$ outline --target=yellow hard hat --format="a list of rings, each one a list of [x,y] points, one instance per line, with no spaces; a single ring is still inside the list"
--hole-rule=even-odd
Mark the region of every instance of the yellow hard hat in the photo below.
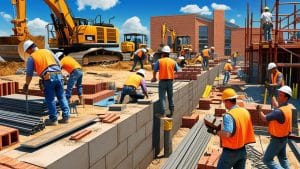
[[[230,88],[225,89],[222,93],[222,97],[221,95],[222,100],[225,100],[237,98],[237,95],[234,89]]]

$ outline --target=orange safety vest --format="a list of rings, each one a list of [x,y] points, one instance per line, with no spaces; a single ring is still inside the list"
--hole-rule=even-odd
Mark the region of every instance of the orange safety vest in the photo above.
[[[174,60],[168,57],[164,57],[160,59],[159,60],[159,79],[161,80],[174,79],[174,70],[176,63]]]
[[[52,53],[49,50],[45,49],[39,49],[35,51],[31,54],[31,55],[34,61],[35,70],[40,77],[44,71],[45,70],[50,66],[53,65],[57,65],[57,64]]]
[[[276,70],[275,75],[272,73],[271,74],[272,84],[277,84],[277,82],[278,76],[282,73],[280,71]],[[283,86],[284,84],[284,82],[283,77],[280,83],[280,86]]]
[[[140,59],[143,55],[143,51],[142,50],[139,50],[137,51],[137,55]]]
[[[231,71],[233,69],[230,63],[226,63],[224,67],[224,70],[227,71]]]
[[[70,74],[72,73],[74,69],[81,69],[81,65],[72,57],[70,56],[66,56],[64,57],[63,57],[61,61],[60,61],[62,69],[64,69]]]
[[[269,129],[268,127],[269,132],[272,136],[279,137],[285,137],[289,135],[291,131],[292,125],[292,110],[290,106],[288,105],[278,108],[283,112],[284,118],[285,119],[283,124],[280,124],[277,120],[273,120],[269,122]]]
[[[133,74],[129,76],[125,82],[124,85],[130,86],[134,86],[136,89],[139,85],[140,87],[141,81],[143,77],[140,77],[142,76],[135,74]]]
[[[209,49],[203,49],[202,51],[203,57],[209,57]]]
[[[250,143],[254,143],[255,142],[255,138],[253,128],[250,114],[246,109],[239,107],[235,108],[234,108],[229,111],[228,114],[232,116],[234,122],[235,130],[234,132],[233,130],[232,136],[227,138],[228,137],[221,137],[222,147],[232,149],[237,149],[241,148],[245,145]]]

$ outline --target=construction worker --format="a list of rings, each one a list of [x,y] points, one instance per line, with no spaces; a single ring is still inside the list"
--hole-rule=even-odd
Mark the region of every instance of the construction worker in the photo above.
[[[271,139],[263,158],[263,162],[270,168],[285,168],[285,169],[289,168],[289,164],[288,159],[286,155],[286,145],[288,141],[288,136],[291,132],[292,124],[292,110],[287,101],[292,97],[292,89],[288,86],[283,86],[278,89],[278,93],[277,100],[273,95],[273,101],[275,102],[276,108],[271,112],[266,115],[261,111],[261,107],[259,104],[257,107],[260,117],[263,121],[267,121],[269,126],[268,125],[268,130],[271,136]],[[273,160],[276,155],[280,164],[277,163]]]
[[[52,52],[46,49],[38,49],[34,42],[30,40],[25,40],[23,47],[24,53],[31,54],[27,61],[26,70],[26,82],[23,87],[23,92],[28,93],[28,88],[32,79],[33,73],[36,70],[37,75],[41,77],[44,88],[45,99],[47,104],[48,109],[49,119],[45,119],[45,125],[57,125],[57,123],[68,123],[69,121],[70,111],[66,97],[64,92],[63,83],[63,78],[59,64],[59,61],[57,60]],[[60,107],[62,111],[62,119],[58,121],[58,113],[56,107],[55,95],[59,102]]]
[[[236,66],[237,64],[237,59],[239,54],[237,50],[236,52],[235,52],[232,54],[233,66]]]
[[[165,116],[165,94],[167,93],[169,105],[170,114],[166,116],[171,117],[172,117],[174,112],[173,90],[173,83],[175,71],[179,71],[180,69],[177,63],[173,59],[169,58],[169,55],[171,51],[170,47],[167,45],[162,47],[161,52],[161,58],[154,64],[153,77],[150,82],[156,82],[157,80],[156,75],[158,71],[159,73],[159,101],[161,110],[159,115],[158,113],[157,116],[162,117],[160,116]]]
[[[269,12],[269,7],[266,6],[264,9],[264,11],[261,15],[261,19],[262,27],[264,31],[264,40],[267,41],[272,41],[271,31],[273,27],[272,20],[272,13]]]
[[[69,103],[72,95],[72,91],[75,84],[76,84],[77,94],[79,99],[79,103],[82,104],[83,104],[83,99],[82,95],[83,93],[82,82],[83,74],[81,65],[76,61],[73,57],[64,55],[64,53],[62,52],[57,52],[55,55],[58,60],[60,60],[60,64],[62,69],[66,70],[69,74],[70,75],[67,83],[66,96],[66,97]]]
[[[224,114],[220,132],[208,126],[208,132],[219,136],[221,140],[221,145],[223,148],[223,150],[216,169],[229,169],[233,167],[235,169],[245,169],[245,165],[247,156],[245,145],[250,143],[254,143],[255,139],[253,127],[250,114],[245,108],[239,107],[236,103],[237,93],[231,88],[226,88],[222,93],[221,97],[226,108],[228,112]]]
[[[177,63],[181,68],[185,67],[186,64],[187,66],[187,63],[184,56],[179,56],[177,59]]]
[[[209,50],[207,45],[205,45],[203,50],[202,50],[201,54],[203,58],[203,70],[208,70],[209,68],[209,56],[210,58]]]
[[[136,103],[138,99],[144,99],[144,97],[148,98],[146,83],[144,77],[145,79],[145,70],[143,69],[139,69],[136,73],[129,76],[125,82],[122,90],[120,99],[119,103],[122,104],[126,95],[129,95],[132,99],[131,103]],[[143,94],[137,92],[136,90],[140,85],[143,92]]]
[[[213,46],[211,46],[209,50],[209,54],[211,59],[214,59],[215,55],[215,47]]]
[[[268,70],[270,73],[270,82],[266,84],[269,89],[269,93],[271,97],[275,94],[275,89],[277,89],[285,84],[284,83],[283,75],[277,68],[276,64],[272,62],[268,64]]]
[[[231,60],[229,59],[228,58],[227,62],[224,67],[224,75],[223,84],[224,86],[229,82],[230,78],[230,74],[233,69],[231,65]]]
[[[143,69],[143,61],[146,56],[147,50],[144,48],[139,48],[141,49],[137,49],[134,53],[134,59],[133,57],[134,63],[130,71],[133,72],[135,71],[135,68],[137,64],[137,62],[139,62],[141,66],[141,69]]]

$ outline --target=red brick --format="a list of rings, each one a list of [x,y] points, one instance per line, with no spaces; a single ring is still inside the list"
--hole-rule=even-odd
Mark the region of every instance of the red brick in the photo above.
[[[202,156],[198,162],[198,165],[197,169],[206,169],[206,165],[208,161],[209,157],[210,156]]]
[[[19,142],[19,131],[16,129],[4,126],[0,126],[0,150],[17,143]]]

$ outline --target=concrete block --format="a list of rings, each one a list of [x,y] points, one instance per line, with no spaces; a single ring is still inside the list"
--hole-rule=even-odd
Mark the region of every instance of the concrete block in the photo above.
[[[149,121],[145,126],[145,133],[146,137],[149,137],[147,136],[152,135],[153,131],[153,120]]]
[[[134,115],[123,115],[120,120],[121,121],[117,124],[118,138],[118,143],[119,143],[126,139],[131,135],[136,132],[137,127],[136,120],[137,118],[136,114]]]
[[[126,158],[128,153],[127,150],[127,140],[126,140],[121,143],[113,150],[108,154],[107,153],[105,160],[106,158],[106,169],[112,169],[116,167],[120,162]]]
[[[154,152],[153,151],[154,150],[150,151],[140,163],[139,162],[138,168],[142,169],[146,169],[153,160],[154,158]]]
[[[151,150],[152,152],[152,136],[147,137],[139,146],[138,144],[138,147],[134,150],[133,155],[133,168],[136,168],[141,161],[147,156],[145,155],[148,155]]]
[[[138,104],[151,104],[152,102],[152,100],[150,99],[138,99]]]
[[[138,112],[137,113],[137,128],[140,128],[144,126],[149,120],[150,122],[153,117],[152,108],[152,106],[148,105],[150,106],[145,107],[145,108]]]
[[[99,132],[92,132],[87,138],[83,138],[83,142],[84,141],[88,142],[89,146],[90,166],[94,165],[95,163],[101,159],[112,150],[117,146],[118,142],[118,130],[116,125],[112,124],[107,124],[103,123],[101,126],[98,124],[94,125],[95,129],[97,127],[101,127]]]
[[[126,104],[112,104],[114,105],[110,105],[108,108],[109,111],[122,111],[126,108]]]
[[[105,169],[106,165],[105,161],[105,157],[103,157],[103,158],[97,161],[94,165],[89,168],[91,169]]]
[[[115,168],[118,169],[132,169],[133,167],[133,154],[129,154],[126,159],[125,159]]]
[[[141,128],[138,128],[138,131],[132,135],[128,137],[128,153],[130,153],[134,150],[137,145],[138,145],[145,139],[146,135],[145,132],[146,134],[145,126]]]

